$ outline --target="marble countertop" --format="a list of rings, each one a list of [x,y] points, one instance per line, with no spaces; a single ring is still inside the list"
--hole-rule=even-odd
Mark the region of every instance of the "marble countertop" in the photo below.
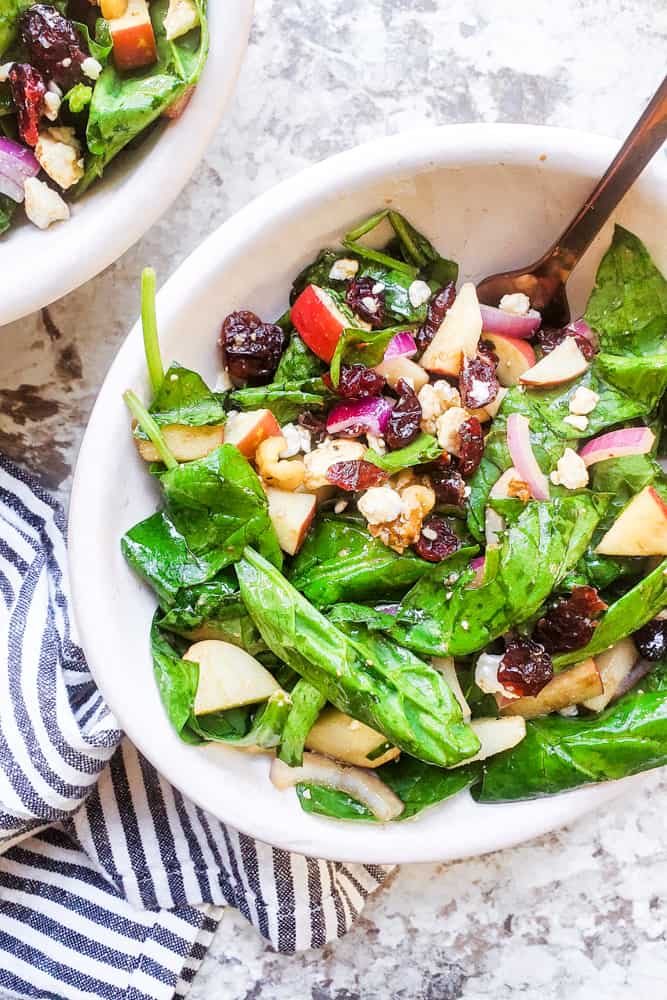
[[[570,126],[622,137],[663,75],[667,9],[646,0],[537,0],[365,0],[364,5],[335,0],[258,0],[251,42],[232,109],[190,184],[162,221],[108,271],[48,309],[4,328],[0,383],[0,450],[35,472],[66,499],[72,465],[94,396],[117,348],[136,317],[140,268],[152,262],[164,280],[209,231],[256,195],[307,164],[372,137],[426,124],[472,121],[517,121]],[[667,780],[652,774],[611,804],[573,826],[514,850],[446,866],[406,866],[371,900],[354,931],[334,946],[290,958],[273,954],[238,914],[228,911],[191,994],[193,1000],[358,1000],[467,1000],[524,996],[544,1000],[589,1000],[595,992],[607,1000],[663,994],[667,973],[665,938],[667,847],[663,816],[667,802]]]

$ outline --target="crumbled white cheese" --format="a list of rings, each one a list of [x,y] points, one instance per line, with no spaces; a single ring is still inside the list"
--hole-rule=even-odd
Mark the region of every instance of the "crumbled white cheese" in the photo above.
[[[571,705],[559,710],[558,709],[558,714],[564,717],[574,717],[578,715],[578,709],[577,705]]]
[[[498,670],[503,657],[500,655],[494,655],[482,653],[476,662],[474,679],[478,688],[485,693],[490,694],[499,694],[504,697],[509,699],[518,697],[514,693],[504,688],[498,678]]]
[[[557,468],[551,474],[550,478],[554,485],[561,485],[572,490],[585,487],[589,480],[587,468],[582,458],[572,449],[567,448],[557,464]]]
[[[589,421],[587,416],[572,413],[564,418],[563,417],[563,422],[582,432],[587,429]]]
[[[305,428],[292,423],[288,423],[281,428],[281,433],[285,439],[287,444],[286,448],[278,455],[280,459],[292,458],[301,453],[307,453],[311,451],[311,433]]]
[[[569,404],[570,413],[577,415],[588,415],[594,410],[600,398],[598,394],[589,388],[584,386],[579,386],[570,399]]]
[[[516,316],[524,316],[530,311],[530,299],[523,293],[514,293],[505,295],[500,299],[499,308],[503,311]]]
[[[303,799],[309,800],[311,797],[311,791],[310,789],[306,787],[301,790],[301,794]]]
[[[385,285],[382,281],[377,281],[372,287],[371,291],[373,295],[379,294],[385,290]]]
[[[359,269],[359,261],[347,258],[342,258],[334,262],[329,273],[330,280],[338,280],[342,281],[349,280],[355,277]]]
[[[366,491],[358,501],[358,508],[369,524],[381,524],[395,521],[405,510],[405,505],[399,493],[390,486],[372,487]]]
[[[419,392],[418,397],[422,412],[421,423],[421,428],[425,433],[436,434],[436,423],[439,416],[451,407],[460,407],[461,403],[460,395],[457,389],[449,384],[446,380],[442,379],[432,384],[426,383]]]
[[[102,71],[102,65],[96,58],[89,56],[81,63],[81,69],[84,75],[90,79],[96,81],[99,77]]]
[[[28,219],[40,229],[47,229],[52,223],[69,219],[70,215],[69,207],[57,192],[53,190],[44,182],[34,177],[24,180],[25,210]]]
[[[304,460],[305,471],[304,485],[307,490],[311,490],[330,485],[326,474],[330,466],[340,461],[354,461],[362,459],[366,450],[365,446],[357,441],[342,439],[331,439],[324,442],[316,448],[305,455]]]
[[[84,174],[84,165],[81,155],[81,145],[76,136],[74,129],[70,127],[52,127],[40,133],[35,149],[35,156],[40,165],[51,179],[55,181],[63,190],[67,190],[81,179]]]
[[[366,435],[368,446],[369,448],[374,450],[380,455],[385,455],[387,451],[387,448],[385,440],[382,436],[377,436],[368,431]]]
[[[428,284],[421,280],[415,280],[410,285],[408,289],[408,297],[411,304],[414,308],[418,308],[429,300],[431,294],[431,290]]]
[[[48,91],[55,94],[61,99],[63,95],[63,91],[55,81],[50,81],[48,85]]]
[[[339,514],[343,512],[347,509],[348,505],[348,501],[342,500],[338,500],[334,506],[334,513]]]
[[[8,79],[9,74],[14,64],[13,62],[8,62],[0,66],[0,83],[5,83]]]
[[[227,369],[223,368],[218,376],[214,387],[214,391],[220,393],[228,391],[233,387],[233,384]]]
[[[367,312],[374,314],[378,311],[379,307],[378,301],[374,298],[370,296],[365,296],[360,300]]]
[[[453,455],[459,455],[461,445],[459,432],[460,426],[470,418],[466,410],[459,406],[452,406],[439,416],[436,422],[436,433],[438,442],[443,449]]]
[[[438,536],[437,532],[432,528],[427,526],[422,528],[422,536],[428,540],[433,541],[437,540]]]
[[[61,62],[62,67],[67,68],[69,68],[72,64],[72,59],[69,57],[65,57]]]
[[[44,113],[46,118],[51,121],[55,121],[58,116],[61,104],[61,98],[55,93],[48,90],[44,97]]]

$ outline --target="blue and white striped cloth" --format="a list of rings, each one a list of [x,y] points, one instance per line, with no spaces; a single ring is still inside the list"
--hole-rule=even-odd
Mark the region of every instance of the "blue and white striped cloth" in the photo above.
[[[123,735],[93,682],[69,618],[63,512],[43,490],[12,465],[0,459],[0,646],[5,652],[0,673],[0,995],[35,1000],[167,1000],[185,995],[227,904],[238,908],[274,947],[285,952],[320,946],[346,933],[367,897],[387,876],[387,867],[335,864],[289,854],[260,843],[225,826],[169,786]]]

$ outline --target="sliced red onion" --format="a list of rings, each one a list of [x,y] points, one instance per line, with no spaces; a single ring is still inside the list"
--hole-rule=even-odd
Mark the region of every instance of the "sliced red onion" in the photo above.
[[[386,429],[391,411],[395,403],[383,397],[373,397],[341,402],[332,409],[327,418],[326,428],[327,432],[332,434],[339,433],[349,430],[358,431],[359,434],[369,432],[378,436],[382,435]]]
[[[655,442],[655,434],[649,427],[641,426],[612,431],[593,439],[583,446],[579,453],[586,466],[609,459],[632,455],[646,454],[650,452]]]
[[[513,413],[508,416],[507,427],[507,442],[512,462],[517,471],[519,478],[527,484],[533,497],[538,500],[548,500],[550,495],[548,478],[541,470],[533,452],[530,437],[530,426],[529,421],[523,414]]]
[[[582,337],[590,342],[597,352],[599,346],[599,341],[597,335],[582,317],[568,324],[564,329],[564,333]]]
[[[492,306],[481,304],[479,307],[482,319],[483,329],[482,337],[484,332],[494,333],[528,340],[539,328],[541,324],[541,314],[535,310],[531,309],[524,315],[517,315]]]
[[[386,349],[383,360],[401,356],[408,357],[412,357],[417,351],[417,346],[413,336],[409,332],[405,331],[397,334],[391,339]]]
[[[2,137],[0,141],[0,192],[15,201],[21,203],[24,199],[24,181],[29,178],[34,177],[40,172],[40,166],[31,150],[10,139]]]
[[[474,571],[475,576],[470,585],[471,588],[476,588],[482,585],[484,574],[485,557],[482,555],[472,559],[470,563],[470,568]]]
[[[384,822],[393,820],[404,811],[404,804],[387,785],[370,770],[352,766],[344,766],[324,756],[313,753],[304,753],[302,767],[290,767],[276,757],[271,763],[270,778],[275,787],[281,790],[299,784],[308,784],[321,785],[346,793],[367,807],[377,819]]]
[[[645,676],[650,672],[656,663],[644,659],[640,659],[623,679],[620,683],[611,700],[612,702],[620,698],[630,690]]]

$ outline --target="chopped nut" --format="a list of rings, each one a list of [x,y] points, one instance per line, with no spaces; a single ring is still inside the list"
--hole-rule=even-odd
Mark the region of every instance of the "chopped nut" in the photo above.
[[[532,495],[529,487],[525,482],[517,478],[518,479],[511,479],[507,488],[507,493],[509,497],[519,499],[525,503],[529,501]]]
[[[304,480],[304,463],[299,460],[280,460],[280,456],[288,446],[285,437],[276,435],[261,442],[257,449],[255,456],[255,462],[259,473],[262,479],[267,485],[290,491],[296,490]]]

